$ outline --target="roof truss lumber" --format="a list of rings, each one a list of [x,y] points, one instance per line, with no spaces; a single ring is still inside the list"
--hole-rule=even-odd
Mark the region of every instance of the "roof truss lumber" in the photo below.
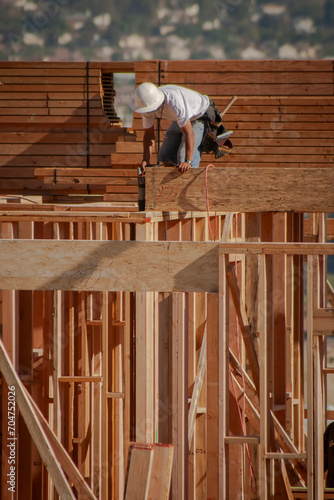
[[[213,242],[158,242],[124,241],[22,240],[11,240],[1,239],[0,244],[0,289],[35,290],[85,290],[148,291],[171,292],[183,291],[218,292],[218,252],[238,254],[251,253],[317,255],[334,254],[334,244],[298,243],[227,243],[221,244]]]
[[[8,387],[14,387],[16,402],[33,440],[44,463],[54,482],[57,491],[61,497],[74,500],[75,497],[63,471],[51,446],[45,431],[42,425],[36,415],[33,407],[26,393],[24,386],[16,372],[1,340],[0,341],[0,370],[6,381]]]
[[[329,168],[308,167],[304,168],[284,168],[277,169],[262,167],[235,168],[230,166],[226,168],[209,169],[206,188],[206,168],[191,169],[182,174],[175,168],[147,168],[146,173],[146,185],[145,200],[146,210],[207,210],[207,200],[208,198],[211,210],[249,212],[281,211],[310,212],[334,212],[334,203],[333,190],[329,187],[334,185],[334,170]]]

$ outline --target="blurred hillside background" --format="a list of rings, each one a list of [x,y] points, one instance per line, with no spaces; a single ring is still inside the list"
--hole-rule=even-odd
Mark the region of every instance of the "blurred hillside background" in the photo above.
[[[100,60],[185,59],[318,59],[334,57],[334,0],[283,0],[276,2],[265,0],[185,0],[146,0],[142,2],[135,0],[1,0],[0,60]]]

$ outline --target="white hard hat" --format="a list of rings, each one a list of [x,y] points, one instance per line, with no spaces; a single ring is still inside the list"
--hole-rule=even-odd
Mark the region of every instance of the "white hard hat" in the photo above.
[[[147,113],[157,110],[164,100],[164,95],[162,91],[158,89],[155,85],[151,83],[146,82],[139,85],[135,91],[134,95],[134,99],[132,101],[131,106],[134,111],[140,113]]]

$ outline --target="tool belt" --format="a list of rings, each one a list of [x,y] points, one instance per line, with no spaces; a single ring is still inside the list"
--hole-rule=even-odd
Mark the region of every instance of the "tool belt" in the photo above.
[[[229,139],[219,138],[219,136],[227,132],[222,122],[222,119],[219,111],[215,103],[210,98],[210,104],[203,116],[199,120],[203,121],[205,126],[201,147],[202,152],[214,154],[216,159],[229,153],[233,149],[233,145]]]

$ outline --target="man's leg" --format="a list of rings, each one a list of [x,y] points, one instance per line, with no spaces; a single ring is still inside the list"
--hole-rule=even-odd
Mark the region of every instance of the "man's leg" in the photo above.
[[[192,160],[193,162],[193,168],[199,167],[202,152],[201,149],[201,145],[203,137],[204,131],[204,121],[196,121],[192,126],[194,134],[194,152]],[[186,160],[185,155],[185,138],[183,132],[182,134],[181,143],[178,150],[177,161],[177,165],[181,162]]]
[[[168,129],[165,134],[164,139],[160,147],[158,155],[158,161],[166,164],[178,165],[178,155],[177,155],[182,139],[183,134],[176,122],[173,122]]]

